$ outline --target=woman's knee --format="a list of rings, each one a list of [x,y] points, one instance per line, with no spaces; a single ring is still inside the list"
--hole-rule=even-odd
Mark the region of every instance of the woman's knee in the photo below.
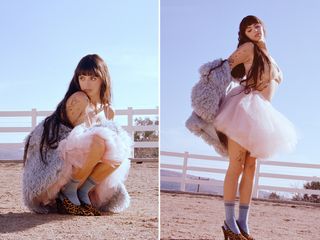
[[[246,174],[250,174],[254,175],[254,174],[256,170],[256,159],[246,159],[246,161],[244,165],[244,171]]]
[[[92,140],[90,146],[90,150],[93,151],[101,153],[104,153],[105,151],[105,143],[104,139],[97,134],[95,134],[92,136]]]
[[[229,174],[232,174],[236,176],[240,176],[243,171],[244,171],[245,165],[246,151],[238,151],[238,154],[234,155],[235,156],[230,157],[230,160],[228,170]]]
[[[240,163],[238,164],[229,164],[228,170],[227,173],[232,175],[236,177],[239,177],[244,170],[244,165]]]

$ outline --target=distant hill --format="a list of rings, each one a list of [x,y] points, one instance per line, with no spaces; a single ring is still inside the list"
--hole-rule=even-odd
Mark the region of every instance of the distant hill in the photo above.
[[[23,149],[14,150],[10,149],[0,149],[0,160],[22,160],[23,156]]]
[[[186,186],[186,191],[189,192],[193,192],[206,193],[222,195],[223,193],[223,181],[208,178],[200,177],[188,174],[186,178],[193,179],[199,179],[208,182],[210,181],[213,185],[209,186],[205,184],[201,184],[187,183]],[[160,186],[161,190],[167,190],[180,191],[181,185],[180,183],[171,182],[163,181],[161,179],[161,183]],[[180,178],[183,174],[178,172],[167,170],[165,170],[161,169],[160,173],[161,177],[176,177]]]

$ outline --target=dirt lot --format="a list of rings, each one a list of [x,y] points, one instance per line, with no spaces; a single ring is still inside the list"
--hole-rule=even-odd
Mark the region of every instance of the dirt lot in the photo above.
[[[161,239],[223,239],[223,234],[221,228],[224,218],[224,205],[222,197],[198,195],[161,192]],[[286,240],[307,240],[320,239],[318,225],[320,221],[320,205],[316,206],[307,206],[296,204],[279,203],[263,201],[252,201],[249,222],[252,235],[258,240],[273,240],[277,239]]]
[[[22,164],[16,163],[0,163],[0,239],[39,239],[43,240],[48,239],[75,239],[79,240],[86,239],[158,239],[158,162],[155,163],[144,163],[140,164],[132,163],[132,167],[126,185],[131,198],[131,206],[124,213],[94,217],[73,216],[54,214],[43,215],[32,213],[22,204],[21,181]]]

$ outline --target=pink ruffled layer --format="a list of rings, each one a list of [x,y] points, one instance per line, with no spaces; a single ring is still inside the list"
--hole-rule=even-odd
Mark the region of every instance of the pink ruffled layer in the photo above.
[[[58,180],[52,184],[49,188],[38,197],[37,201],[47,204],[56,198],[60,190],[70,179],[74,168],[81,168],[86,160],[94,134],[99,136],[105,141],[105,152],[101,161],[111,164],[121,164],[114,172],[100,183],[91,191],[90,196],[92,204],[98,207],[102,205],[107,199],[111,197],[115,190],[115,187],[126,180],[130,166],[130,161],[129,159],[131,151],[132,141],[126,132],[120,127],[115,127],[114,123],[106,122],[102,125],[95,125],[87,128],[84,124],[79,125],[72,130],[68,137],[63,140],[59,143],[58,151],[63,162],[63,168],[59,173]]]
[[[214,123],[216,129],[222,132],[248,150],[251,156],[258,158],[267,158],[279,152],[287,152],[293,150],[297,142],[297,135],[293,124],[283,115],[272,106],[270,102],[263,97],[258,91],[254,91],[248,94],[241,92],[241,86],[233,89],[228,95],[226,99],[223,103]]]

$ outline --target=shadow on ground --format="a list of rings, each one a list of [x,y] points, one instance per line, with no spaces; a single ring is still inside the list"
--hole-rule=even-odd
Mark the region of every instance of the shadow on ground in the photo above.
[[[50,222],[55,221],[63,221],[76,217],[76,216],[67,215],[51,214],[39,214],[28,212],[19,213],[15,213],[9,212],[10,213],[2,214],[0,216],[0,233],[7,233],[23,231],[34,227],[40,225]]]

